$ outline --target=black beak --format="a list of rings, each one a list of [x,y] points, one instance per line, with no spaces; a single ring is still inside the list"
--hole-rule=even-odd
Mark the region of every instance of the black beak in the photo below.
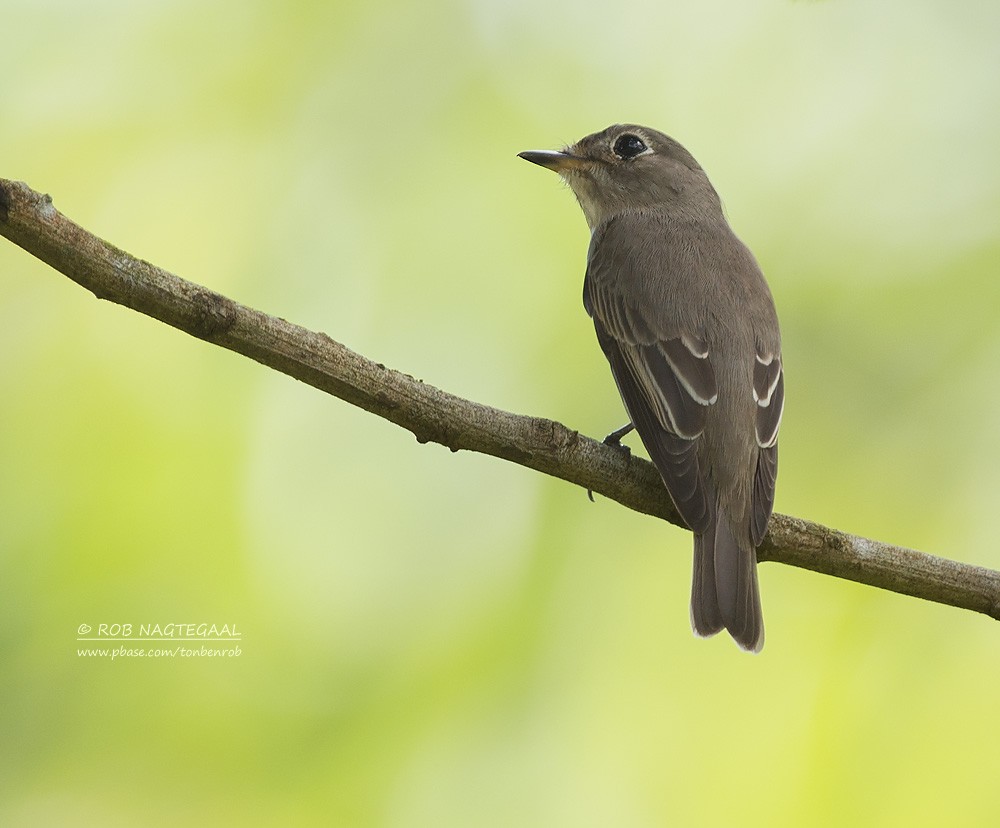
[[[558,172],[583,166],[586,161],[567,152],[547,150],[535,150],[518,153],[518,157],[551,170]]]

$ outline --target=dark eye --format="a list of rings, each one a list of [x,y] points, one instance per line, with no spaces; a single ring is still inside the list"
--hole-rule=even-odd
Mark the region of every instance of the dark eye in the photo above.
[[[613,146],[613,152],[619,157],[626,160],[634,158],[647,150],[647,146],[637,135],[631,134],[623,134],[617,138]]]

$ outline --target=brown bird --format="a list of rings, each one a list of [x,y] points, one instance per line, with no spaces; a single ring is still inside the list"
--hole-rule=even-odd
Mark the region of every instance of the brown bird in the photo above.
[[[784,398],[779,326],[772,296],[754,256],[731,230],[716,192],[701,166],[678,142],[656,130],[636,125],[614,125],[560,151],[520,152],[522,158],[560,173],[577,196],[592,232],[584,288],[584,302],[632,423],[608,438],[613,443],[634,426],[660,474],[677,511],[695,535],[691,619],[695,634],[708,637],[725,628],[742,648],[756,652],[763,646],[764,632],[756,567],[756,548],[764,537],[773,505],[777,464],[777,438]]]

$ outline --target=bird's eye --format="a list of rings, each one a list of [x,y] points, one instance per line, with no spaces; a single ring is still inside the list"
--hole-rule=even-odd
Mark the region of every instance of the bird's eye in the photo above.
[[[647,150],[646,144],[636,135],[629,133],[621,135],[617,138],[612,148],[615,155],[623,159],[628,160],[634,158]]]

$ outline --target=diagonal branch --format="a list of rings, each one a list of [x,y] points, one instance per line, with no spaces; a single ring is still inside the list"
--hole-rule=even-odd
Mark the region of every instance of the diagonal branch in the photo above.
[[[371,361],[323,335],[255,310],[133,257],[84,230],[55,210],[50,197],[30,190],[24,183],[0,179],[0,234],[103,299],[129,307],[204,340],[246,356],[384,418],[412,432],[420,442],[434,441],[455,451],[463,449],[489,454],[588,488],[631,509],[683,526],[652,464],[609,447],[553,421],[506,412],[448,394],[417,379]],[[759,554],[760,559],[777,561],[924,599],[980,612],[1000,620],[1000,573],[852,535],[797,518],[775,514]]]

